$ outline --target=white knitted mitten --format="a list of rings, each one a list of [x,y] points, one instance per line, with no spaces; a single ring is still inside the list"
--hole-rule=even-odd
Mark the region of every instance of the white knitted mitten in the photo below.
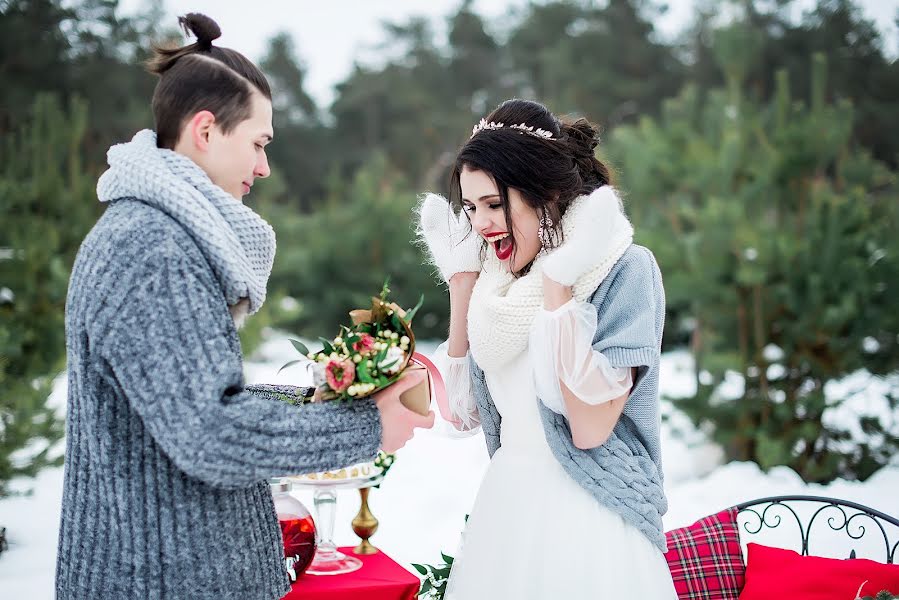
[[[445,282],[458,272],[480,272],[482,264],[480,256],[482,244],[481,237],[472,230],[467,217],[463,214],[456,215],[447,199],[437,194],[430,193],[423,195],[417,210],[420,219],[418,233],[425,243],[430,254],[432,263],[438,268]]]
[[[572,286],[578,278],[596,264],[597,258],[603,256],[608,250],[607,246],[613,241],[612,236],[621,216],[620,202],[612,187],[608,186],[595,191],[587,198],[587,202],[577,216],[579,222],[567,232],[562,245],[550,252],[543,263],[543,272],[551,279],[565,286]]]

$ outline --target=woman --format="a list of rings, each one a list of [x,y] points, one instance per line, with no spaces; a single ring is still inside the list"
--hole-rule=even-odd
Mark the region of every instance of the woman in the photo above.
[[[451,319],[449,338],[436,352],[447,382],[449,399],[440,412],[460,430],[483,429],[492,460],[476,498],[448,584],[447,597],[468,600],[480,598],[599,598],[642,597],[658,599],[676,598],[664,555],[665,543],[661,519],[668,506],[663,492],[659,436],[658,375],[665,297],[653,254],[632,242],[633,230],[610,183],[608,169],[594,157],[598,134],[587,120],[561,121],[541,104],[510,99],[479,123],[459,154],[452,172],[450,201],[430,193],[420,205],[420,234],[450,291]]]

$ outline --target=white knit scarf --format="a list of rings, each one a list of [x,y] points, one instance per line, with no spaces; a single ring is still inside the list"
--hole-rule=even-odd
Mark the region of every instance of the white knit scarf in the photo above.
[[[541,252],[527,274],[516,279],[493,253],[489,253],[474,287],[468,313],[468,334],[471,354],[478,366],[486,372],[503,366],[526,349],[531,325],[535,316],[543,305],[543,262],[548,255]],[[619,209],[616,214],[611,234],[607,239],[596,239],[591,264],[573,285],[573,297],[584,302],[596,289],[631,244],[633,237],[633,228],[624,213],[619,200]],[[571,203],[563,216],[561,224],[565,240],[570,240],[573,232],[580,227],[590,226],[580,218],[591,199],[596,200],[600,194],[616,193],[611,188],[603,187],[586,196],[579,197]]]
[[[275,233],[271,226],[256,213],[212,182],[206,173],[188,157],[170,150],[157,148],[155,131],[141,130],[130,142],[112,146],[106,154],[110,168],[100,178],[97,188],[99,200],[105,203],[124,198],[134,198],[161,210],[177,221],[190,233],[211,265],[229,306],[235,306],[243,299],[248,300],[250,315],[259,310],[265,300],[267,281],[271,272],[276,248]]]

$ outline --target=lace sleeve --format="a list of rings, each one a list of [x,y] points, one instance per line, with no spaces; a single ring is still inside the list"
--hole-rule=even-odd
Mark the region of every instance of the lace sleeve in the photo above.
[[[537,315],[531,329],[529,342],[532,355],[533,373],[537,395],[547,407],[557,413],[567,416],[561,391],[560,380],[579,399],[587,404],[596,405],[619,397],[630,391],[633,381],[631,368],[614,368],[602,353],[593,349],[592,342],[597,326],[596,310],[593,305],[573,299],[555,311],[541,310]]]
[[[475,433],[480,427],[479,415],[471,384],[471,377],[468,354],[464,357],[450,357],[447,353],[448,342],[444,342],[436,350],[433,356],[434,361],[445,381],[448,401],[448,407],[438,407],[444,420],[452,425],[456,431],[461,431]]]

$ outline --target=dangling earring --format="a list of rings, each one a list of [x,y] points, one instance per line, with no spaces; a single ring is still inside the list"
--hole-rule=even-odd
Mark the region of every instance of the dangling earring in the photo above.
[[[542,248],[545,251],[550,249],[554,237],[553,222],[548,215],[546,210],[543,210],[540,220],[540,223],[538,229],[538,236],[541,242]]]

